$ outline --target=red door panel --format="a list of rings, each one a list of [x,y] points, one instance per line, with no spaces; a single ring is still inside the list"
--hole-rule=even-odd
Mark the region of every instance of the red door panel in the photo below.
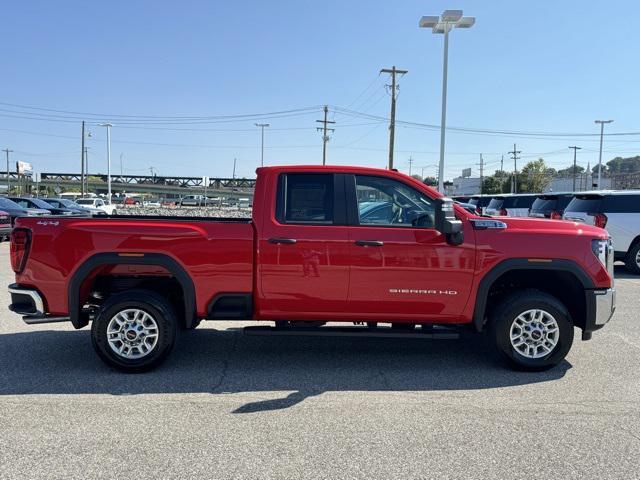
[[[466,242],[459,246],[451,246],[447,244],[443,235],[432,229],[357,226],[350,229],[352,267],[348,303],[348,312],[365,317],[394,320],[415,320],[421,318],[442,321],[455,321],[460,318],[469,296],[474,270],[475,253],[472,230],[465,231]],[[357,240],[373,240],[382,242],[382,246],[356,246]]]

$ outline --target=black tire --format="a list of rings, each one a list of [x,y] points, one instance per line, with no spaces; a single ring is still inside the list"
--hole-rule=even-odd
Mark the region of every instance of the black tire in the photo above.
[[[108,365],[126,373],[137,373],[152,370],[164,361],[173,347],[178,333],[178,321],[170,304],[161,296],[151,291],[145,290],[133,290],[113,295],[107,299],[92,323],[91,332],[92,343],[99,357]],[[115,352],[108,341],[107,330],[110,321],[117,313],[129,309],[138,309],[148,314],[157,326],[157,341],[150,350],[140,358],[128,358]]]
[[[636,274],[640,274],[640,264],[638,260],[638,255],[640,251],[640,242],[636,242],[630,249],[627,253],[625,260],[625,265],[627,270],[632,273]]]
[[[493,342],[500,355],[513,369],[528,371],[544,371],[557,365],[566,357],[573,343],[574,329],[570,315],[564,305],[556,298],[548,294],[535,289],[526,289],[514,293],[505,298],[495,309],[490,317]],[[527,357],[513,346],[511,340],[511,326],[520,314],[533,309],[543,310],[552,316],[558,327],[558,334],[555,345],[550,352],[537,358]]]

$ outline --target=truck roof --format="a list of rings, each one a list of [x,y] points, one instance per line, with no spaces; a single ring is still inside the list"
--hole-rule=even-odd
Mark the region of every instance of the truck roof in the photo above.
[[[278,166],[259,167],[255,170],[257,174],[272,172],[278,173],[282,172],[315,173],[319,172],[330,173],[348,173],[368,175],[382,175],[392,177],[396,177],[400,180],[410,182],[427,188],[434,196],[439,197],[444,196],[437,190],[410,176],[395,170],[391,170],[379,168],[352,166],[332,165],[282,165]]]

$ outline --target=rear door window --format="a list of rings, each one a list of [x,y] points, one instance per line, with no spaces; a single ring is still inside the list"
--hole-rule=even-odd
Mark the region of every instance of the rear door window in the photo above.
[[[602,197],[598,196],[588,195],[576,195],[566,207],[565,212],[601,213],[601,207]]]
[[[333,204],[334,194],[334,179],[333,174],[287,174],[280,177],[280,193],[277,208],[279,220],[285,223],[318,224],[332,224],[334,217],[334,208]]]

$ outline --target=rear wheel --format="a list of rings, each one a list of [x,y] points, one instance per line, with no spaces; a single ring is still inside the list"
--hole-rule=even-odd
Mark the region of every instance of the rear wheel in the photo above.
[[[574,330],[569,314],[563,304],[554,297],[538,290],[528,289],[510,295],[496,308],[492,315],[493,338],[498,351],[505,360],[515,369],[531,371],[540,371],[548,369],[560,363],[567,355],[573,342]]]
[[[153,292],[145,290],[134,290],[114,295],[107,300],[92,323],[91,333],[93,346],[102,360],[109,365],[124,372],[141,372],[150,370],[165,360],[174,345],[178,329],[178,322],[171,306],[164,298]]]
[[[627,253],[625,260],[626,269],[635,274],[640,274],[640,242],[636,242],[630,249]]]

